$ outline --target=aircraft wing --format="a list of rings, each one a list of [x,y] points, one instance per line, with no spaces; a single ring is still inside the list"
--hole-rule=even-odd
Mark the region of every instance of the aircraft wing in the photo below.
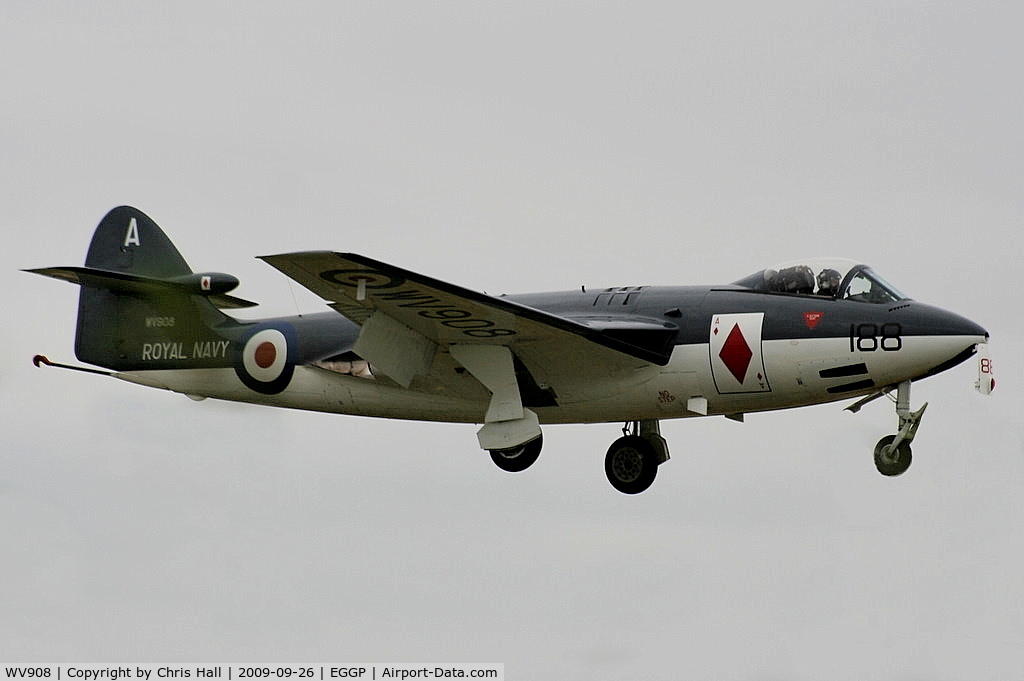
[[[533,371],[546,377],[559,374],[593,378],[640,371],[646,367],[667,365],[677,328],[659,319],[571,319],[501,298],[480,293],[358,255],[320,251],[264,256],[263,260],[329,302],[331,307],[363,327],[363,335],[401,348],[401,355],[420,357],[404,370],[388,372],[385,366],[400,358],[379,357],[377,364],[399,382],[407,385],[414,373],[424,373],[437,346],[466,345],[501,345],[511,348]]]

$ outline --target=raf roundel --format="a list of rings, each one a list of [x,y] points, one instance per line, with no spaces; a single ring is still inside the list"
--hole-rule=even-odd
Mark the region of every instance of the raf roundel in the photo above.
[[[265,394],[276,394],[281,392],[289,385],[294,369],[295,348],[294,333],[290,326],[282,325],[273,327],[262,326],[251,331],[240,340],[237,347],[241,350],[236,354],[235,368],[236,373],[245,385],[258,392]]]

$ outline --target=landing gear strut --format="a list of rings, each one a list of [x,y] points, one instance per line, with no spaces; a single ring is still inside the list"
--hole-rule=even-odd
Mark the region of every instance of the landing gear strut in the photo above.
[[[613,443],[607,453],[605,463],[606,474],[613,487],[624,494],[637,494],[647,489],[653,482],[656,476],[658,466],[669,458],[667,443],[661,436],[658,421],[635,421],[627,423],[623,429],[623,436]]]
[[[904,381],[897,386],[896,411],[899,421],[899,432],[894,435],[885,436],[877,444],[874,450],[874,456],[876,467],[881,474],[887,476],[897,476],[905,472],[911,464],[912,458],[910,443],[914,440],[922,416],[928,406],[927,402],[916,412],[910,412],[910,393],[911,385],[910,381]]]

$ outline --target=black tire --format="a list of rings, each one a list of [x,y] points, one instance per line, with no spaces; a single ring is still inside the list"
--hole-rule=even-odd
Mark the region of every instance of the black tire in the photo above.
[[[514,448],[502,450],[489,450],[491,458],[498,467],[507,472],[520,472],[530,467],[539,457],[543,444],[542,436],[529,442]]]
[[[658,465],[658,460],[653,447],[647,440],[635,435],[629,435],[616,440],[608,450],[605,462],[605,470],[609,481],[616,490],[625,494],[637,494],[644,491],[651,486],[656,476]]]
[[[875,466],[882,475],[892,477],[900,475],[908,469],[912,462],[912,454],[910,444],[904,441],[900,443],[895,450],[891,450],[891,445],[896,439],[896,435],[888,435],[879,440],[874,450]]]

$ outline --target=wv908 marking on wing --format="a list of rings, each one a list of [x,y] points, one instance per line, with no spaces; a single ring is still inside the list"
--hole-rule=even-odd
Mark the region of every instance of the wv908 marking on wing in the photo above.
[[[515,330],[498,327],[494,321],[475,316],[472,311],[462,309],[455,304],[449,303],[429,293],[415,288],[387,291],[405,285],[405,279],[385,273],[366,270],[330,270],[320,273],[320,277],[326,281],[347,287],[355,288],[359,291],[373,290],[374,298],[395,303],[397,307],[418,309],[417,315],[425,319],[434,320],[449,328],[460,331],[465,335],[476,338],[490,338],[517,335]]]
[[[423,308],[416,313],[422,318],[439,321],[443,325],[460,331],[464,334],[473,337],[484,338],[516,335],[514,330],[496,327],[495,321],[474,317],[472,312],[460,308],[431,295],[414,289],[376,294],[378,298],[389,301],[399,301],[396,307],[407,308]]]

